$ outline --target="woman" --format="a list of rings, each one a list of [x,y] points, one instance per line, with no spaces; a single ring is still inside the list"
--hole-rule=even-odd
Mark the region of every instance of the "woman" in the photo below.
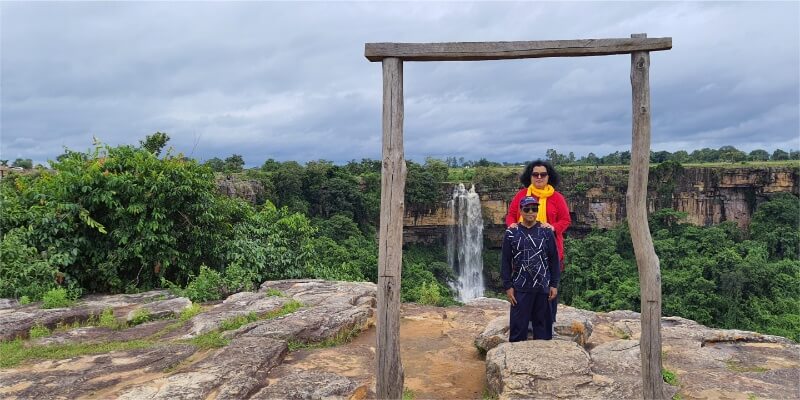
[[[539,200],[539,208],[536,220],[541,222],[541,226],[553,230],[555,234],[561,272],[564,271],[563,233],[567,230],[571,223],[571,219],[568,207],[562,194],[554,190],[561,180],[553,167],[548,161],[536,160],[526,165],[520,177],[520,181],[524,186],[512,199],[506,219],[506,225],[514,228],[521,219],[519,208],[520,200],[527,196],[532,196]],[[551,303],[553,309],[552,314],[555,323],[558,300],[558,296]]]

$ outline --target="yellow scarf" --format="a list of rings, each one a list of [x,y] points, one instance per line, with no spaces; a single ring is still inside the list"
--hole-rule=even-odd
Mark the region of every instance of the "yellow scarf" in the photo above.
[[[537,189],[532,183],[527,189],[526,196],[533,196],[537,197],[539,202],[537,215],[536,220],[540,222],[547,222],[546,208],[547,200],[555,192],[554,188],[550,184],[546,185],[543,189]],[[522,215],[519,216],[519,222],[523,221]]]

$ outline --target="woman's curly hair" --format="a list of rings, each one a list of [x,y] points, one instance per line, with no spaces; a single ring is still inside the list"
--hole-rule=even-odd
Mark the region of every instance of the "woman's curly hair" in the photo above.
[[[557,187],[560,182],[560,178],[558,174],[555,169],[550,162],[538,159],[527,164],[520,176],[519,179],[523,186],[527,187],[531,185],[531,173],[533,172],[533,168],[537,166],[544,166],[547,171],[549,179],[548,183],[555,188]]]

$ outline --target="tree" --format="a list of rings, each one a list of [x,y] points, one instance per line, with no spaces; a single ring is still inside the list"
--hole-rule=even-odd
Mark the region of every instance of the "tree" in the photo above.
[[[650,158],[650,162],[653,163],[662,163],[669,160],[671,157],[671,153],[667,151],[662,151],[652,152],[651,150]]]
[[[224,169],[224,161],[217,157],[214,157],[214,158],[207,160],[204,164],[212,169],[212,171],[217,172],[222,172]]]
[[[24,159],[18,158],[12,163],[12,167],[19,167],[25,169],[32,169],[33,167],[33,163],[31,159]]]
[[[546,159],[555,165],[559,163],[560,159],[560,155],[558,153],[555,149],[547,149],[545,155],[546,153]]]
[[[781,193],[776,195],[769,201],[759,205],[752,217],[750,226],[751,238],[766,243],[772,257],[778,259],[789,257],[797,259],[800,242],[800,232],[797,227],[800,223],[800,199],[790,193]]]
[[[0,160],[0,166],[8,166],[8,161],[10,160]]]
[[[781,149],[776,149],[773,153],[771,159],[773,161],[778,161],[789,160],[789,154],[785,151]]]
[[[721,146],[718,152],[720,161],[733,162],[738,162],[747,160],[747,155],[743,152],[737,149],[733,146]]]
[[[672,154],[672,158],[671,159],[679,163],[687,163],[690,159],[688,152],[684,150],[678,150]]]
[[[147,135],[144,140],[141,140],[140,143],[142,148],[148,151],[156,156],[159,156],[162,150],[170,138],[166,133],[158,132],[151,135]]]
[[[223,171],[227,173],[240,172],[242,171],[245,163],[242,156],[237,154],[234,154],[224,160],[224,164]]]
[[[748,156],[749,161],[768,161],[770,156],[768,152],[765,150],[761,149],[758,149],[751,151]]]

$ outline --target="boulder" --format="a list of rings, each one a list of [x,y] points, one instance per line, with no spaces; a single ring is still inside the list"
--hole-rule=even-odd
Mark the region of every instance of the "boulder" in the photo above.
[[[582,398],[578,388],[592,382],[589,353],[572,341],[548,340],[530,340],[528,341],[501,344],[488,352],[486,358],[486,376],[489,390],[493,393],[498,394],[500,399],[523,398]]]
[[[347,377],[325,372],[303,371],[283,378],[275,383],[268,386],[255,393],[250,399],[261,399],[266,400],[281,399],[363,399],[368,394],[368,388]]]

